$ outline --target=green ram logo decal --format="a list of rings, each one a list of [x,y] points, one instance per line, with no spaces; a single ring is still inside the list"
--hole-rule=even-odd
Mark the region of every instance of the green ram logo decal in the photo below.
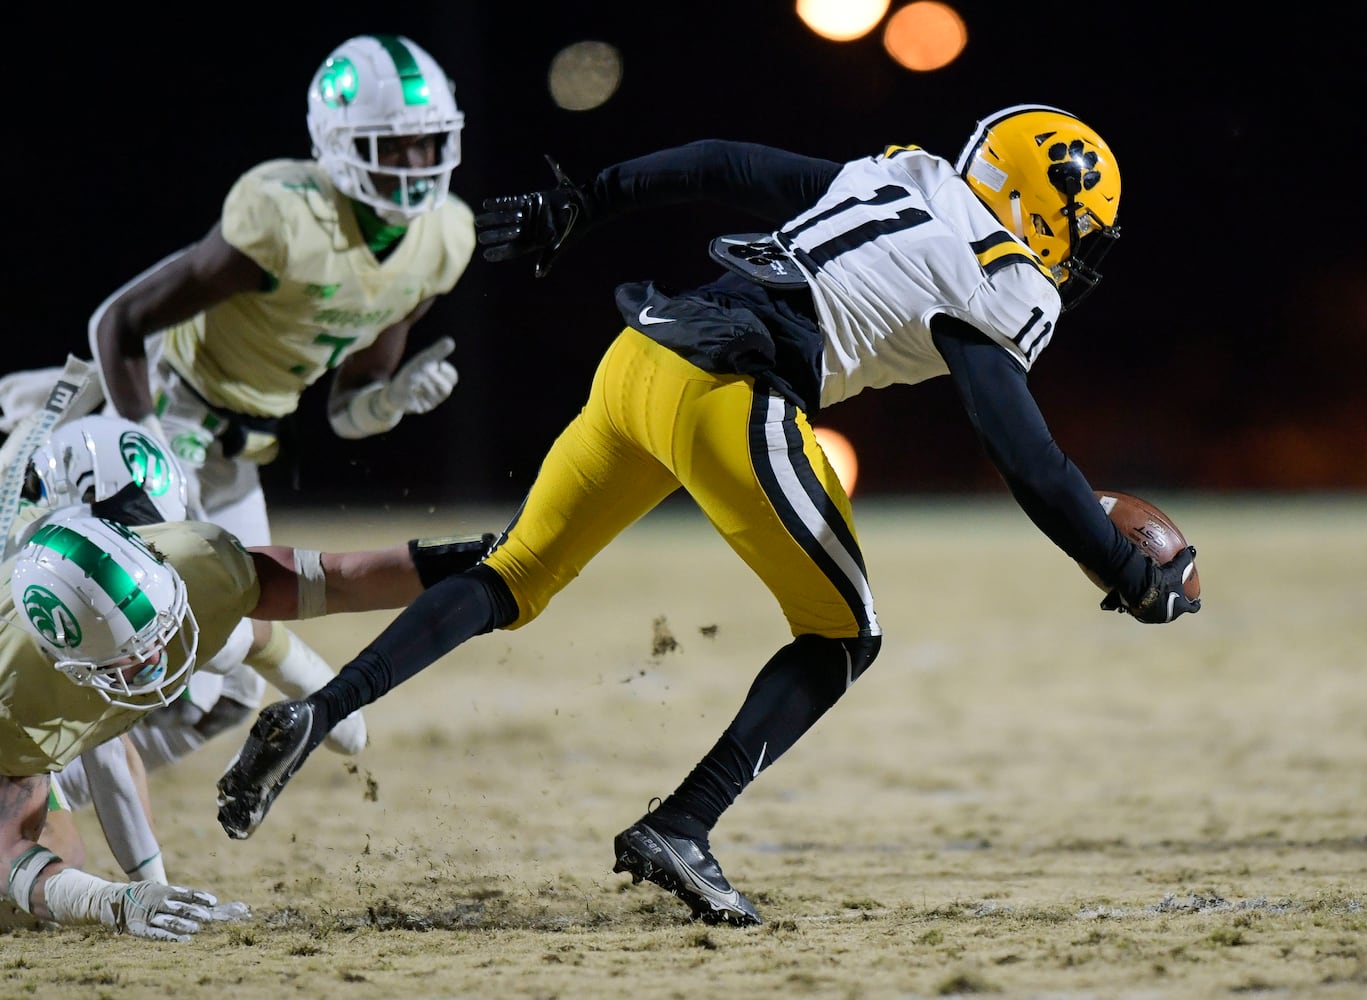
[[[121,457],[133,481],[151,496],[162,496],[169,492],[173,481],[170,461],[155,441],[147,435],[136,431],[127,431],[121,435],[119,443]]]
[[[329,58],[321,68],[316,85],[321,98],[327,106],[334,108],[349,104],[355,99],[358,89],[358,79],[354,64],[348,58]]]
[[[24,592],[22,601],[24,612],[38,633],[53,646],[71,648],[79,646],[83,637],[78,621],[69,608],[50,589],[32,584]]]

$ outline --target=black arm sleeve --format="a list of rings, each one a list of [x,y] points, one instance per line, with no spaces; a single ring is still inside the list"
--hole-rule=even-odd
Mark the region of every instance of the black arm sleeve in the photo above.
[[[1146,557],[1116,527],[1102,509],[1087,479],[1055,442],[1027,385],[1026,373],[1006,350],[966,323],[940,315],[932,323],[934,343],[948,365],[952,379],[977,436],[1016,501],[1032,521],[1058,548],[1128,596],[1142,593],[1146,584]]]
[[[756,144],[710,139],[656,152],[602,169],[584,190],[588,215],[594,226],[640,208],[708,201],[747,212],[776,225],[787,221],[815,203],[844,165]]]

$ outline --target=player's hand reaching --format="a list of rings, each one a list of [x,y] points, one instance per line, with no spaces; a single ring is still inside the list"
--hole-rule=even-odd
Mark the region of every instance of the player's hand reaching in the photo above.
[[[1169,623],[1182,614],[1200,612],[1201,598],[1190,599],[1185,595],[1184,586],[1193,571],[1196,550],[1194,546],[1187,546],[1165,564],[1160,565],[1150,560],[1147,569],[1145,591],[1127,598],[1117,590],[1112,590],[1100,604],[1102,610],[1128,613],[1140,622],[1152,624]]]
[[[446,359],[453,351],[456,344],[451,337],[443,337],[407,361],[393,376],[384,389],[384,401],[390,410],[400,413],[423,414],[431,411],[447,398],[458,381],[457,369]]]
[[[247,912],[245,904],[223,904],[227,907],[240,907],[242,911],[232,918],[217,917],[216,911],[221,912],[217,899],[209,893],[184,887],[144,881],[125,884],[114,908],[118,929],[137,937],[169,941],[184,942],[200,930],[201,924],[220,919],[236,919]]]
[[[545,277],[557,255],[576,231],[581,233],[588,223],[587,206],[583,192],[565,175],[556,161],[547,154],[546,159],[556,177],[557,185],[554,189],[487,199],[483,202],[484,212],[475,218],[479,243],[484,246],[483,255],[486,260],[498,262],[533,253],[539,253],[534,270],[536,277]]]

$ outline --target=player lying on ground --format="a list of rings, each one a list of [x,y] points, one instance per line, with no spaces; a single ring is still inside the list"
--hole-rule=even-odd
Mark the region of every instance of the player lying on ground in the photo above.
[[[233,698],[235,691],[255,689],[242,675],[259,674],[283,692],[304,696],[332,677],[332,669],[306,646],[293,647],[292,634],[282,623],[241,620],[215,656],[200,659],[185,691],[170,705],[149,712],[117,745],[92,748],[53,775],[49,817],[42,841],[66,858],[84,858],[84,846],[70,812],[93,802],[112,853],[130,879],[168,882],[163,855],[151,821],[144,773],[174,763],[249,715],[252,703]],[[67,420],[65,415],[28,457],[5,558],[12,556],[55,510],[79,504],[98,509],[100,515],[130,527],[186,518],[187,483],[180,462],[139,426],[116,416],[93,413]],[[365,745],[366,729],[359,712],[338,726],[339,739],[324,744],[337,752],[355,754]],[[112,503],[130,484],[142,489],[136,502]],[[18,428],[22,434],[32,423],[38,404],[32,400]],[[55,379],[49,378],[45,393],[31,395],[39,401],[52,391]],[[14,393],[4,395],[13,415]],[[12,462],[22,464],[24,456],[16,454]]]
[[[0,678],[0,872],[7,872],[6,898],[41,920],[72,924],[101,923],[139,936],[184,940],[208,920],[243,914],[242,903],[218,907],[212,893],[149,881],[109,882],[69,864],[39,841],[49,806],[50,775],[88,750],[117,739],[152,711],[170,705],[182,694],[201,657],[213,657],[242,616],[272,620],[401,607],[445,574],[468,567],[484,549],[465,540],[416,540],[384,549],[332,553],[278,546],[245,549],[223,527],[184,520],[132,529],[74,506],[52,514],[0,573]],[[129,486],[124,502],[144,502],[141,490]]]

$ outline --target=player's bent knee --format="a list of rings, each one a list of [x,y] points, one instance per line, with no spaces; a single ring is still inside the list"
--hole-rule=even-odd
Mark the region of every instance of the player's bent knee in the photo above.
[[[840,640],[850,658],[851,668],[851,680],[857,679],[876,659],[881,649],[882,637],[881,636],[862,636]]]

